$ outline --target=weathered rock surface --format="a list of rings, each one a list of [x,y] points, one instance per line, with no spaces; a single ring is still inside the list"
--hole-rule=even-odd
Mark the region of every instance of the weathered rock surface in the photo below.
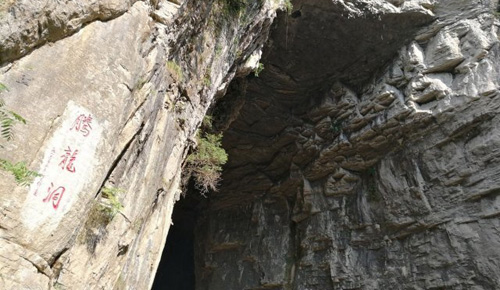
[[[497,3],[484,1],[331,1],[294,1],[294,11],[289,16],[282,14],[263,55],[265,70],[259,77],[248,80],[239,115],[225,133],[224,143],[231,155],[220,192],[213,195],[197,229],[197,289],[385,289],[497,289],[500,285],[498,177],[499,107],[499,64],[498,20],[491,14]]]
[[[27,119],[28,125],[16,124],[14,141],[3,143],[0,158],[14,162],[26,161],[30,168],[42,174],[29,187],[19,186],[8,172],[0,172],[0,267],[0,289],[147,289],[151,287],[171,221],[172,208],[180,193],[181,165],[194,140],[195,132],[215,96],[221,96],[234,75],[247,73],[253,68],[246,63],[247,58],[261,49],[279,3],[261,2],[250,5],[239,13],[230,14],[221,1],[186,1],[182,6],[168,1],[127,1],[17,1],[5,11],[0,22],[0,62],[4,63],[0,82],[8,88],[1,96],[9,108]],[[105,191],[113,190],[123,207],[111,219],[104,209],[112,201]]]

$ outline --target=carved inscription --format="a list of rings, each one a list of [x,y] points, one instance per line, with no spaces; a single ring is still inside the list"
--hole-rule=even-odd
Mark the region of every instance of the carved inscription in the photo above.
[[[85,186],[91,183],[96,179],[92,177],[96,161],[95,155],[101,139],[102,127],[92,112],[70,101],[61,119],[60,124],[53,133],[51,139],[44,144],[45,152],[39,172],[42,175],[33,182],[23,210],[25,224],[32,228],[36,227],[45,222],[54,223],[70,210],[73,204],[78,198]]]

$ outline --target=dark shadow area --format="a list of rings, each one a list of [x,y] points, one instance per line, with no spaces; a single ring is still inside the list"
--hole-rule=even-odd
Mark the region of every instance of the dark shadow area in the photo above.
[[[386,70],[402,46],[412,40],[419,29],[434,20],[431,14],[420,11],[369,13],[363,2],[351,1],[361,11],[367,11],[362,16],[352,14],[348,8],[339,1],[323,0],[292,0],[294,11],[289,15],[285,11],[279,12],[273,24],[269,40],[264,47],[260,62],[264,68],[257,77],[252,74],[244,79],[235,79],[214,113],[217,119],[224,119],[223,126],[215,126],[224,130],[223,146],[230,158],[225,166],[219,191],[211,200],[211,210],[250,203],[260,198],[262,194],[280,188],[280,192],[292,197],[296,195],[297,184],[289,178],[295,168],[306,168],[320,153],[321,147],[331,143],[340,130],[343,117],[334,105],[315,115],[313,110],[328,99],[336,103],[342,102],[339,88],[346,88],[362,97],[364,92],[373,89],[369,84]],[[299,151],[298,143],[308,145]],[[342,134],[352,134],[344,129]]]
[[[204,197],[194,190],[189,190],[188,194],[176,203],[174,209],[172,217],[173,224],[170,228],[165,247],[163,251],[161,260],[156,274],[152,289],[157,290],[195,290],[194,257],[194,229],[196,222],[197,216],[200,210],[200,206],[206,202]]]

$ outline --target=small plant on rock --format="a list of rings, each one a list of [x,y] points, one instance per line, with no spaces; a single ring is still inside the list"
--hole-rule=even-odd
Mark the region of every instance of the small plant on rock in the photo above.
[[[211,72],[210,70],[206,70],[208,71],[204,74],[203,81],[203,85],[207,86],[207,87],[211,85]]]
[[[166,65],[167,69],[171,74],[177,81],[182,82],[183,80],[183,73],[181,68],[176,62],[172,61],[168,61]]]
[[[293,10],[293,3],[292,5],[291,0],[285,0],[284,3],[285,9],[290,16]]]
[[[101,190],[103,198],[107,199],[108,202],[105,205],[106,209],[105,209],[112,218],[119,212],[123,209],[123,205],[121,203],[118,198],[118,194],[125,192],[124,191],[124,190],[119,188],[113,187],[106,187],[106,186]]]
[[[28,186],[32,182],[34,178],[40,176],[37,172],[29,170],[26,166],[26,162],[21,162],[13,163],[7,160],[0,159],[0,169],[11,173],[14,177],[17,183],[22,186]],[[6,108],[3,100],[0,96],[0,132],[1,138],[7,141],[11,141],[14,135],[13,132],[13,127],[16,122],[26,124],[26,120],[22,117],[16,113]],[[0,83],[0,93],[4,91],[8,90],[4,84]],[[4,148],[3,147],[0,143],[0,148]]]
[[[194,177],[196,186],[203,195],[210,190],[216,191],[218,183],[219,183],[223,165],[227,162],[228,156],[225,150],[223,149],[221,144],[222,134],[199,133],[197,138],[198,144],[197,148],[187,157],[186,169],[188,174]],[[209,117],[204,120],[204,126],[207,126],[206,122],[211,124]]]
[[[4,170],[5,171],[10,172],[14,177],[17,183],[22,186],[28,186],[32,182],[34,178],[35,178],[41,175],[40,174],[34,171],[29,170],[26,166],[25,162],[18,162],[14,164],[6,160],[2,159],[0,159],[0,168]]]
[[[254,75],[257,77],[259,77],[259,75],[264,69],[264,64],[260,62],[259,62],[254,70]]]
[[[12,140],[13,136],[13,131],[12,129],[15,123],[19,122],[20,123],[26,124],[26,120],[22,117],[16,113],[12,111],[7,109],[4,102],[2,98],[0,98],[0,129],[1,137],[7,141]],[[0,92],[8,90],[4,84],[0,83]]]
[[[106,238],[107,234],[106,227],[123,208],[123,206],[117,196],[125,190],[114,187],[108,187],[104,186],[101,191],[104,201],[95,201],[89,213],[86,221],[79,238],[80,242],[86,244],[89,253],[94,254],[98,243]]]

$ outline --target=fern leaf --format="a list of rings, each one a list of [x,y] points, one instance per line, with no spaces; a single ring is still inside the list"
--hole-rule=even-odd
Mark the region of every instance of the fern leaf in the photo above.
[[[12,127],[14,120],[10,118],[5,118],[0,121],[1,128],[1,136],[8,141],[10,141],[13,137]]]
[[[10,113],[14,118],[16,120],[23,123],[24,124],[26,124],[26,120],[23,117],[16,113],[12,111],[9,111]]]
[[[4,128],[5,127],[11,126],[14,121],[15,120],[9,117],[7,117],[1,120],[1,124]]]
[[[35,178],[41,176],[40,174],[34,171],[29,170],[26,166],[26,162],[18,162],[15,164],[13,164],[7,160],[0,159],[0,169],[11,173],[14,177],[17,183],[22,186],[27,186],[31,184]]]
[[[6,139],[8,141],[12,140],[13,136],[13,135],[12,131],[10,127],[7,127],[3,128],[0,134],[1,134],[2,138]]]

